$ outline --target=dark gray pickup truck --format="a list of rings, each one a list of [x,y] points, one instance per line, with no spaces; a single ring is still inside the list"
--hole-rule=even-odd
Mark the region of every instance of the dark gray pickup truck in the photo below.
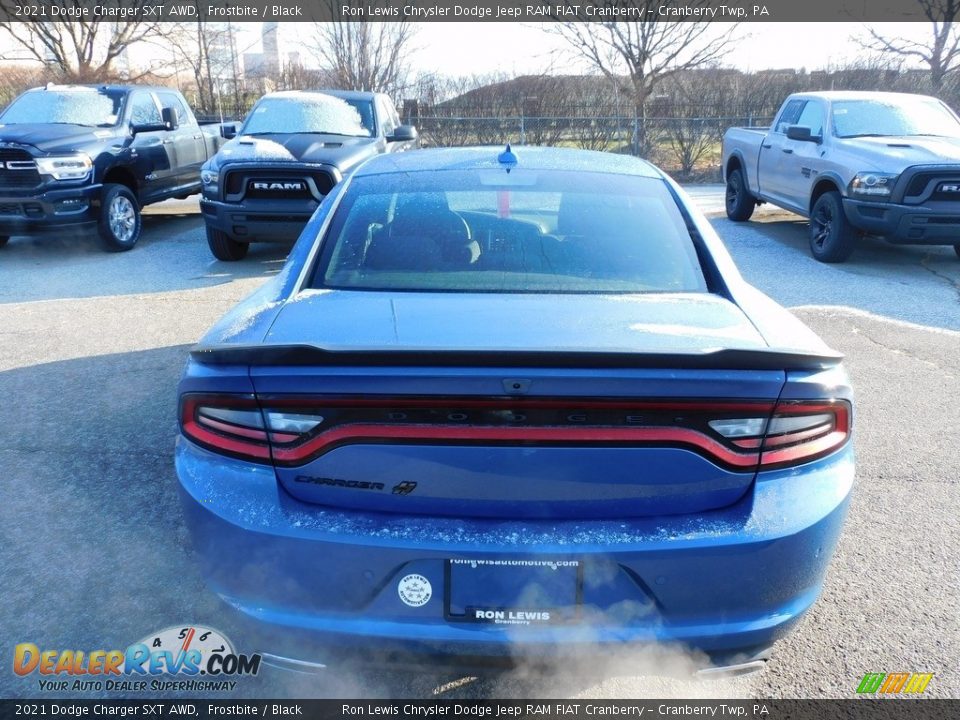
[[[24,92],[0,114],[0,248],[14,235],[33,235],[43,233],[85,233],[96,228],[105,249],[118,252],[133,248],[141,234],[140,207],[174,197],[183,198],[200,191],[200,166],[216,152],[221,142],[219,127],[201,127],[180,92],[162,87],[106,85],[98,86],[50,85]]]
[[[936,97],[898,93],[833,91],[793,94],[786,99],[771,128],[730,128],[723,138],[723,166],[727,184],[726,207],[730,220],[747,221],[758,203],[768,202],[810,218],[810,251],[816,259],[825,262],[842,262],[849,257],[860,234],[877,235],[897,244],[952,245],[960,256],[960,118]]]
[[[386,95],[367,92],[327,90],[313,92],[287,91],[267,94],[254,105],[239,131],[226,125],[223,133],[232,139],[202,169],[203,192],[200,209],[206,223],[208,244],[215,258],[226,261],[239,260],[246,256],[250,242],[293,242],[324,197],[345,174],[373,155],[403,151],[416,146],[416,128],[401,124],[394,105]]]

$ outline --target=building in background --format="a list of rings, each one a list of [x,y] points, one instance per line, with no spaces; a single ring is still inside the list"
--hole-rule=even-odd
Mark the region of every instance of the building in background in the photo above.
[[[275,22],[261,23],[261,42],[262,52],[244,52],[243,57],[243,75],[247,80],[270,79],[278,77],[281,70],[281,58],[279,49],[278,32],[279,25]]]

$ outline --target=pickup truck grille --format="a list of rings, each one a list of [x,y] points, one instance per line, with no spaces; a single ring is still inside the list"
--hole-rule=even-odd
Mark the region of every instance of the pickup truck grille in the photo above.
[[[276,170],[260,168],[250,168],[228,171],[224,176],[224,196],[226,201],[238,201],[245,198],[256,199],[311,199],[319,201],[332,189],[336,182],[332,174],[323,170]]]
[[[910,180],[904,193],[904,202],[911,204],[928,200],[939,201],[960,201],[960,173],[946,173],[942,170],[938,172],[917,172]]]
[[[37,187],[40,183],[40,176],[37,170],[36,163],[32,156],[25,150],[3,146],[0,150],[0,189],[27,189]]]

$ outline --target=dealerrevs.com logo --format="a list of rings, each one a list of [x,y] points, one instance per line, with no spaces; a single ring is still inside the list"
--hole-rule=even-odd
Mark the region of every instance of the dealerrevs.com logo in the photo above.
[[[171,626],[123,649],[103,650],[42,649],[34,643],[26,642],[17,644],[14,649],[13,672],[20,677],[36,676],[42,691],[220,691],[232,691],[237,683],[234,677],[258,674],[261,660],[260,654],[238,654],[228,639],[216,630],[196,625]]]

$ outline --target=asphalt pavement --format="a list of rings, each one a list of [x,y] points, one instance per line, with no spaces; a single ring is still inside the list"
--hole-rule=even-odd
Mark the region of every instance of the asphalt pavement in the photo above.
[[[11,654],[14,643],[33,642],[46,648],[121,648],[149,633],[179,623],[203,623],[231,633],[218,599],[204,588],[180,514],[172,463],[177,381],[187,350],[222,313],[280,269],[286,248],[255,245],[244,263],[218,263],[209,255],[194,200],[150,208],[140,244],[131,253],[104,254],[92,239],[14,239],[0,251],[0,390],[6,417],[0,428],[0,580],[1,652]],[[811,260],[806,248],[806,223],[792,215],[762,209],[749,224],[712,220],[748,280],[789,307],[846,357],[857,393],[856,443],[859,473],[849,518],[822,597],[797,631],[781,643],[765,671],[743,678],[703,681],[654,677],[657,670],[685,671],[686,654],[656,647],[610,666],[577,664],[474,675],[441,668],[432,671],[334,666],[314,677],[268,670],[239,689],[250,696],[573,697],[851,697],[864,672],[934,672],[926,695],[960,698],[960,452],[960,261],[951,248],[902,248],[867,239],[844,265],[826,266]],[[0,697],[42,696],[35,678],[16,678],[7,665],[0,672]],[[722,212],[721,188],[708,185],[690,192],[711,215]]]

